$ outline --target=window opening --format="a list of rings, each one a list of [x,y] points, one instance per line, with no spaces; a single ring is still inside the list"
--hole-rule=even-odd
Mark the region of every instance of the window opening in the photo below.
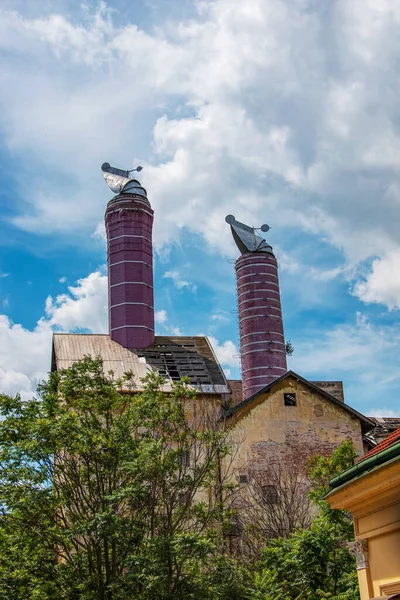
[[[296,393],[284,393],[284,402],[285,406],[296,406],[297,404],[297,402]]]

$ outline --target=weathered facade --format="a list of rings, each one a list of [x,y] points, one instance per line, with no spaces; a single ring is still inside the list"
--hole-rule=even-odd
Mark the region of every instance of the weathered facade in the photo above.
[[[226,413],[226,423],[235,433],[235,437],[239,442],[237,455],[235,459],[237,466],[241,473],[251,474],[265,470],[273,462],[286,457],[288,450],[295,448],[299,458],[305,460],[315,453],[329,455],[345,440],[351,439],[359,456],[364,455],[363,435],[373,424],[365,417],[322,389],[294,373],[289,372],[249,399],[238,404]]]
[[[354,524],[355,542],[351,544],[351,550],[356,558],[361,600],[367,600],[389,596],[400,592],[400,428],[360,460],[357,464],[335,478],[331,482],[331,490],[326,498],[330,505],[334,508],[346,509],[352,513]]]
[[[154,336],[152,239],[153,212],[146,191],[137,180],[130,177],[131,172],[117,169],[105,162],[102,168],[106,182],[116,195],[108,203],[105,216],[108,246],[109,284],[109,335],[71,334],[54,334],[52,370],[68,367],[86,355],[102,357],[105,372],[113,372],[115,378],[121,378],[126,371],[134,375],[127,391],[134,393],[143,390],[143,379],[149,371],[156,371],[166,378],[163,390],[171,391],[173,382],[185,376],[197,393],[197,400],[187,409],[192,416],[200,409],[226,425],[239,443],[234,468],[244,477],[266,470],[268,466],[293,452],[304,461],[314,453],[329,454],[345,440],[351,439],[358,454],[363,455],[363,436],[375,424],[345,404],[342,383],[321,381],[313,383],[287,370],[285,345],[279,286],[278,264],[272,248],[256,229],[239,222],[231,214],[226,218],[241,255],[236,263],[242,374],[242,381],[231,381],[229,385],[207,338],[203,336]],[[261,231],[266,232],[270,228],[263,224]]]

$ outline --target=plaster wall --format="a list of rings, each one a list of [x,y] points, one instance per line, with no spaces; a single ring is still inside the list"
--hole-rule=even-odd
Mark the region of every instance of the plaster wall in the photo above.
[[[274,387],[269,393],[262,395],[249,407],[244,407],[234,415],[232,426],[232,438],[237,441],[236,466],[241,469],[261,470],[275,460],[284,459],[290,449],[295,448],[306,459],[315,453],[328,455],[338,447],[343,441],[351,439],[358,454],[363,455],[361,427],[359,420],[317,392],[313,392],[301,382],[289,377]],[[284,393],[296,393],[297,406],[284,406]]]
[[[387,590],[391,593],[400,592],[400,529],[375,537],[369,539],[368,543],[369,565],[370,577],[372,582],[373,592],[373,596],[378,596]]]
[[[351,480],[346,484],[330,492],[327,499],[333,508],[343,508],[350,511],[353,517],[356,543],[358,550],[355,554],[357,562],[361,600],[369,600],[377,597],[388,596],[400,592],[400,459],[390,461],[362,475]]]

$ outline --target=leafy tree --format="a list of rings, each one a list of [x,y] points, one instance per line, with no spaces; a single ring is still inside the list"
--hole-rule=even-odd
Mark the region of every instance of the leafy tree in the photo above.
[[[253,557],[257,557],[268,539],[275,539],[281,537],[289,537],[295,530],[308,528],[311,524],[311,503],[309,499],[310,480],[306,477],[308,453],[300,446],[294,445],[281,456],[278,455],[263,468],[249,469],[249,483],[242,488],[241,506],[238,512],[244,525],[244,533],[241,546],[243,552]]]
[[[346,547],[346,543],[336,525],[323,516],[316,518],[309,529],[299,530],[286,539],[282,538],[270,541],[264,551],[258,570],[257,585],[251,600],[293,600],[300,599],[319,600],[338,596],[344,600],[355,600],[359,599],[356,571],[353,558]]]
[[[170,393],[162,392],[164,379],[150,373],[142,393],[134,392],[133,377],[128,373],[121,382],[104,373],[101,360],[88,357],[70,368],[51,374],[48,382],[40,387],[40,397],[24,403],[20,397],[0,396],[0,600],[114,600],[136,598],[144,600],[262,600],[329,599],[356,600],[358,596],[355,565],[345,543],[351,538],[351,521],[344,511],[332,511],[323,498],[330,478],[349,466],[355,458],[351,443],[344,444],[330,457],[314,457],[309,464],[312,486],[311,497],[320,509],[310,528],[299,529],[284,537],[268,540],[259,560],[248,565],[243,556],[229,556],[225,535],[235,513],[229,509],[230,497],[235,491],[227,464],[232,450],[218,424],[218,410],[212,403],[203,402],[182,382],[177,383]],[[296,495],[296,485],[287,488],[287,479],[279,472],[285,494]],[[268,505],[268,527],[270,532],[272,511]]]
[[[325,494],[329,492],[329,480],[339,474],[346,469],[352,466],[357,456],[352,440],[349,439],[341,444],[330,456],[315,455],[310,459],[308,464],[309,476],[313,484],[313,488],[310,493],[311,500],[320,507],[325,508],[329,506],[324,499]]]
[[[203,406],[184,382],[176,383],[171,393],[162,392],[164,379],[154,374],[147,376],[143,393],[122,393],[121,388],[133,389],[131,373],[119,382],[104,372],[101,360],[88,357],[70,368],[51,374],[48,382],[40,387],[40,398],[24,402],[18,397],[0,397],[0,507],[0,547],[2,562],[0,569],[0,592],[9,599],[58,598],[64,599],[109,600],[135,598],[167,600],[206,597],[221,569],[218,559],[224,553],[223,528],[225,513],[219,498],[229,495],[229,487],[221,476],[220,461],[230,453],[225,434],[218,429],[215,407]]]
[[[352,521],[349,514],[344,511],[332,510],[323,497],[329,489],[329,480],[353,464],[356,455],[351,441],[346,441],[329,457],[316,455],[309,460],[309,473],[312,483],[310,497],[319,509],[319,513],[312,523],[310,528],[300,529],[287,538],[281,538],[268,542],[257,569],[252,600],[298,600],[306,598],[310,600],[334,599],[343,600],[358,600],[359,596],[355,562],[347,547],[347,542],[353,539]]]

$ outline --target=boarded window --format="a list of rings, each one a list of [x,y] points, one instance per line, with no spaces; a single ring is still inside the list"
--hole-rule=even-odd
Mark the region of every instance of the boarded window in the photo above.
[[[268,484],[269,485],[264,485],[261,487],[262,493],[263,498],[267,504],[272,505],[273,505],[277,504],[278,500],[278,495],[276,486]]]
[[[184,450],[186,451],[181,451],[178,455],[178,462],[179,466],[184,467],[189,467],[190,465],[190,454],[189,450]]]
[[[322,417],[323,415],[323,407],[321,405],[317,404],[315,404],[314,407],[314,415],[317,417]]]
[[[284,402],[285,406],[296,406],[297,404],[296,393],[284,393]]]

